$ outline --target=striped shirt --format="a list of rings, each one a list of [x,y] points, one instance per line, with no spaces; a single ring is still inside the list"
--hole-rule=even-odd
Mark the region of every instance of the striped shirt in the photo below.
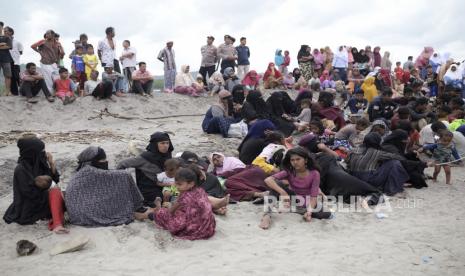
[[[173,49],[169,49],[166,47],[160,51],[158,56],[158,60],[159,59],[163,60],[164,64],[164,70],[176,70],[175,57],[175,53]]]

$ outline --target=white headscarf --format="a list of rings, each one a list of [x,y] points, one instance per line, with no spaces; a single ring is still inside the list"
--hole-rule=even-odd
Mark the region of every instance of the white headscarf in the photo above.
[[[459,66],[455,64],[452,64],[444,76],[444,79],[448,78],[449,79],[453,81],[457,80],[461,80],[462,78],[462,73],[459,69]],[[457,69],[454,71],[450,70],[454,67]]]
[[[190,72],[185,72],[187,68],[190,65],[182,65],[181,68],[181,72],[176,75],[175,83],[175,87],[182,86],[191,86],[195,81]]]

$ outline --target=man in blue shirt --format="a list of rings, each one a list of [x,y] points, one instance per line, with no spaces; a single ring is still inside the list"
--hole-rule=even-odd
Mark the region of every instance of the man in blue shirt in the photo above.
[[[238,70],[237,74],[238,78],[242,80],[244,76],[248,73],[250,64],[249,59],[250,55],[250,51],[248,46],[246,46],[246,39],[247,38],[243,37],[240,40],[240,45],[236,47],[236,49],[238,56],[238,61],[237,59],[238,66]]]

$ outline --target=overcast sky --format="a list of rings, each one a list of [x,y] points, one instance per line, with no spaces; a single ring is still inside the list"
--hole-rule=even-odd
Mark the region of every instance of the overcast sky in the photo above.
[[[251,53],[251,68],[263,73],[269,61],[274,61],[274,53],[277,48],[291,51],[291,68],[296,66],[296,55],[301,44],[309,44],[311,48],[329,46],[334,50],[340,45],[350,45],[359,48],[368,45],[381,47],[381,52],[391,51],[391,61],[405,61],[408,55],[418,56],[424,46],[432,46],[439,53],[450,52],[452,57],[462,61],[465,57],[465,41],[462,29],[465,25],[465,4],[459,0],[423,1],[419,0],[399,1],[335,1],[327,0],[321,1],[245,0],[223,1],[194,0],[190,1],[163,0],[149,1],[124,1],[120,0],[106,1],[89,0],[71,1],[25,1],[2,1],[2,21],[15,29],[15,37],[26,47],[21,62],[38,62],[40,56],[29,48],[31,44],[41,39],[46,29],[52,29],[59,33],[67,56],[75,46],[71,42],[77,39],[80,33],[86,33],[89,37],[89,42],[95,45],[105,36],[104,29],[110,25],[116,28],[117,56],[121,53],[123,40],[127,38],[138,51],[137,60],[148,62],[148,68],[152,73],[161,74],[164,66],[156,58],[158,51],[164,47],[166,41],[173,40],[178,70],[182,64],[189,64],[193,70],[197,70],[200,64],[200,47],[205,44],[206,36],[212,35],[216,38],[214,45],[220,45],[224,34],[230,34],[238,39],[242,36],[247,37]],[[69,60],[66,56],[65,61],[69,66]]]

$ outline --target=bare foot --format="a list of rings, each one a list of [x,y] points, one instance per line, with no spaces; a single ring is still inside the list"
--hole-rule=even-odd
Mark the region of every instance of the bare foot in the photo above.
[[[152,208],[148,208],[144,213],[136,212],[134,214],[136,220],[142,221],[146,219],[148,219],[148,215],[154,211],[154,209]]]
[[[437,178],[434,178],[432,179],[434,183],[437,183]]]
[[[222,216],[226,215],[227,211],[227,208],[225,207],[220,207],[222,208],[214,209],[213,208],[213,212],[218,215],[224,215]]]
[[[229,194],[227,195],[214,204],[214,209],[219,209],[228,205],[229,204],[230,196]]]
[[[307,211],[303,216],[303,218],[306,222],[310,222],[312,218],[311,215],[312,214]]]
[[[259,227],[265,230],[269,229],[269,228],[271,225],[271,215],[269,214],[265,214],[262,218],[261,223],[260,221]]]
[[[65,234],[69,233],[69,230],[65,228],[61,225],[56,227],[52,230],[55,234]]]

